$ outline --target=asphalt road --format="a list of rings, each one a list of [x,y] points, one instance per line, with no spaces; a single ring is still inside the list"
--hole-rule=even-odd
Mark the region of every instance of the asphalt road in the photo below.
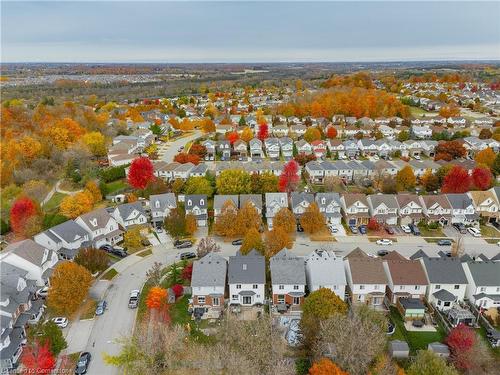
[[[189,142],[194,140],[198,138],[202,135],[202,131],[194,131],[194,133],[186,137],[179,138],[172,142],[168,143],[168,147],[165,148],[165,150],[161,156],[161,160],[168,162],[172,162],[180,147],[185,145]]]

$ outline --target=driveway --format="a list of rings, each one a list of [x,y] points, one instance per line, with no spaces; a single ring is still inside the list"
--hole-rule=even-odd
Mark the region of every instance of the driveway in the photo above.
[[[178,152],[178,150],[181,146],[185,146],[187,142],[193,141],[201,137],[202,133],[201,131],[194,131],[194,133],[188,136],[179,138],[174,141],[167,143],[168,147],[163,146],[161,151],[160,156],[162,160],[168,162],[172,162],[175,156]]]

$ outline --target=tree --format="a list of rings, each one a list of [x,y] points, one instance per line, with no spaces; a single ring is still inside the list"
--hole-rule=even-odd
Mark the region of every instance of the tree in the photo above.
[[[252,193],[257,194],[264,194],[270,192],[278,192],[278,182],[279,178],[271,172],[267,171],[261,174],[253,173],[251,176],[251,189]]]
[[[481,130],[478,137],[480,139],[488,139],[492,138],[493,134],[489,129],[484,128],[484,129]]]
[[[124,235],[124,245],[127,249],[136,250],[141,248],[142,246],[142,237],[140,232],[140,228],[136,227],[127,230]]]
[[[463,324],[460,324],[450,331],[445,341],[450,349],[452,360],[456,368],[464,370],[471,367],[471,357],[470,359],[471,350],[475,344],[476,340],[476,333],[469,327]]]
[[[190,264],[186,264],[186,265],[183,269],[181,274],[181,278],[186,281],[191,281],[193,268],[193,263],[188,263]]]
[[[472,182],[471,178],[468,173],[465,169],[459,166],[454,166],[448,173],[444,178],[441,190],[442,193],[464,193],[469,191],[471,186]]]
[[[250,228],[246,233],[243,239],[242,244],[240,248],[240,252],[244,255],[248,254],[253,249],[257,250],[259,253],[264,254],[265,252],[265,246],[260,232],[255,228]]]
[[[422,185],[427,192],[437,191],[439,188],[439,178],[434,174],[433,174],[431,169],[427,169],[424,173],[420,179],[420,181]]]
[[[279,178],[279,191],[284,192],[290,193],[296,189],[300,180],[299,171],[299,167],[298,163],[294,160],[290,160],[290,161],[286,163],[281,174]]]
[[[367,226],[368,230],[373,231],[377,231],[380,229],[380,225],[376,218],[372,217],[369,221]]]
[[[85,190],[91,194],[93,202],[94,203],[100,202],[102,200],[102,196],[101,191],[99,187],[95,181],[91,180],[90,182],[89,180],[85,186]]]
[[[259,140],[264,141],[269,135],[268,131],[268,127],[267,123],[261,123],[259,126],[257,137]]]
[[[451,161],[451,160],[464,157],[468,153],[460,141],[456,140],[450,141],[444,141],[440,142],[435,148],[435,161],[442,160]]]
[[[165,289],[159,286],[153,286],[149,291],[146,300],[146,306],[150,309],[160,309],[166,305],[168,296],[168,291]]]
[[[409,190],[414,188],[416,184],[416,178],[414,174],[413,170],[410,166],[406,166],[397,172],[396,179],[396,187],[397,191],[402,191]]]
[[[190,163],[195,164],[193,165],[198,165],[201,161],[200,157],[198,155],[181,152],[176,155],[175,156],[173,160],[176,162],[183,164]]]
[[[332,126],[328,126],[327,128],[326,137],[330,139],[333,139],[337,137],[338,133],[336,128]]]
[[[303,166],[309,162],[312,161],[316,160],[316,158],[315,154],[311,154],[299,153],[294,158],[297,163],[302,166]]]
[[[185,230],[186,234],[192,235],[196,232],[197,228],[197,221],[195,216],[191,214],[186,214],[185,219]]]
[[[183,189],[185,194],[191,195],[195,194],[195,195],[199,194],[203,195],[212,196],[214,190],[211,183],[208,179],[204,177],[199,176],[197,177],[189,177],[186,182]]]
[[[310,143],[316,140],[321,140],[321,133],[319,129],[315,127],[309,127],[306,131],[303,137],[304,139],[305,140]]]
[[[227,132],[225,133],[225,137],[230,143],[232,146],[238,139],[239,141],[239,134],[235,131],[230,131],[232,132]]]
[[[205,157],[207,153],[207,150],[205,146],[199,143],[193,143],[189,149],[189,154],[196,155],[200,157],[201,159]]]
[[[452,366],[447,364],[445,360],[433,353],[427,350],[420,350],[415,358],[407,370],[407,375],[457,375],[459,374]]]
[[[497,153],[497,154],[491,167],[492,173],[496,176],[500,175],[500,153]]]
[[[246,120],[244,116],[245,115],[241,115],[238,123],[240,127],[246,127]]]
[[[183,286],[179,284],[176,284],[172,286],[172,290],[175,296],[175,298],[178,298],[183,295],[184,289],[184,287]]]
[[[21,196],[15,200],[11,207],[10,212],[10,225],[14,233],[18,236],[24,237],[34,233],[27,233],[27,224],[29,219],[39,217],[39,209],[35,202],[31,199],[25,196]]]
[[[251,228],[260,229],[262,222],[261,216],[257,210],[251,202],[247,201],[239,211],[238,210],[236,221],[236,225],[239,230],[239,234],[243,235]]]
[[[282,207],[276,214],[273,219],[273,226],[282,228],[285,232],[290,233],[294,233],[296,230],[296,219],[293,213],[287,207]]]
[[[409,140],[410,138],[410,133],[406,130],[401,130],[397,136],[397,140],[400,142],[403,142]]]
[[[177,238],[185,234],[186,223],[185,212],[182,208],[177,207],[170,211],[169,215],[165,218],[164,223],[164,227],[167,233],[173,238]]]
[[[286,232],[283,228],[279,227],[273,227],[272,231],[267,231],[264,236],[265,237],[266,257],[270,258],[271,257],[280,251],[284,248],[292,249],[293,245],[293,240],[289,233]]]
[[[306,233],[313,234],[318,232],[325,228],[325,218],[319,209],[317,203],[313,202],[308,206],[303,214],[300,219],[300,223]]]
[[[214,224],[214,230],[217,235],[225,237],[235,237],[240,231],[240,229],[237,222],[238,210],[236,206],[232,200],[228,200],[223,203],[220,214],[218,215]]]
[[[479,190],[486,190],[490,188],[492,184],[493,178],[493,176],[489,168],[485,167],[475,167],[472,173],[472,181],[474,186]]]
[[[47,194],[49,189],[46,182],[41,180],[31,180],[22,185],[23,191],[23,195],[30,198],[38,203],[43,201]]]
[[[460,114],[460,109],[457,105],[453,104],[449,104],[451,105],[446,105],[442,107],[441,108],[439,111],[439,115],[446,118],[459,116]]]
[[[61,329],[53,322],[49,320],[45,322],[40,322],[35,326],[30,329],[28,333],[28,340],[31,345],[36,345],[37,343],[40,345],[48,345],[51,353],[56,356],[63,350],[67,348],[67,343],[65,339]]]
[[[154,262],[153,266],[146,272],[146,278],[151,284],[155,286],[160,286],[163,275],[162,268],[162,264],[158,262]]]
[[[197,254],[200,259],[209,253],[214,252],[220,252],[220,246],[216,244],[215,240],[213,238],[209,237],[203,237],[198,243],[197,250]]]
[[[149,159],[145,157],[140,157],[133,160],[130,167],[127,179],[129,184],[133,187],[137,189],[144,189],[148,183],[155,180],[154,171],[153,165]]]
[[[347,372],[343,371],[334,363],[330,359],[326,358],[321,358],[318,362],[314,362],[312,366],[309,370],[309,375],[349,375]]]
[[[246,142],[248,143],[250,140],[254,138],[254,136],[253,132],[249,127],[245,127],[242,132],[241,135],[241,139]]]
[[[51,285],[50,285],[47,299],[48,305],[56,314],[70,316],[76,311],[87,296],[87,293],[92,281],[92,277],[89,271],[84,267],[79,265],[74,262],[64,261],[57,264],[51,277]]]
[[[229,194],[247,194],[251,193],[252,186],[251,181],[251,177],[249,173],[245,171],[241,170],[225,170],[220,173],[216,180],[217,193],[222,195]]]
[[[79,216],[92,210],[94,203],[94,199],[91,193],[87,191],[83,191],[72,195],[66,196],[61,202],[59,208],[59,212],[63,215],[69,218],[75,218]]]
[[[93,274],[97,272],[105,270],[108,266],[109,262],[109,258],[104,250],[97,249],[93,248],[88,248],[84,249],[81,249],[75,257],[74,262],[84,267]]]
[[[440,187],[443,183],[444,179],[449,172],[450,172],[453,167],[453,165],[451,164],[446,164],[442,166],[436,171],[436,175],[438,178]]]
[[[85,134],[82,139],[84,143],[92,154],[95,156],[102,156],[106,155],[106,144],[104,135],[97,131],[93,131],[95,132],[90,132]]]
[[[494,163],[495,159],[498,155],[489,147],[476,153],[474,160],[475,160],[477,164],[482,164],[487,166],[491,168]]]
[[[23,365],[25,371],[35,374],[42,373],[49,373],[55,368],[56,360],[51,352],[49,348],[49,343],[41,344],[36,342],[26,346],[23,351],[20,361]]]

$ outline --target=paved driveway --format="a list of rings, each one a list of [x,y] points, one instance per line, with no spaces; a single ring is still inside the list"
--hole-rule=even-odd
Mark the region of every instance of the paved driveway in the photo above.
[[[201,131],[195,131],[194,133],[188,136],[179,138],[172,142],[168,142],[168,147],[163,146],[160,156],[162,160],[168,162],[173,162],[174,156],[178,153],[178,149],[182,146],[184,146],[189,142],[201,137],[202,133]]]

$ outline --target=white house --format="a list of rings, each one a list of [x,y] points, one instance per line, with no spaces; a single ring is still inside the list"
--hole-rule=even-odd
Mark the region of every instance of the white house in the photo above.
[[[118,222],[103,208],[101,208],[82,215],[76,218],[75,222],[83,228],[89,233],[89,238],[93,245],[98,248],[105,244],[115,245],[117,243],[123,240],[123,231],[119,226]]]
[[[208,222],[208,214],[207,207],[208,209],[207,195],[186,195],[185,200],[185,210],[186,214],[191,214],[195,216],[199,227],[203,227],[207,226]]]
[[[117,206],[113,211],[112,215],[119,224],[126,228],[136,225],[145,225],[148,221],[146,214],[142,206],[141,202],[137,201],[137,202],[122,204]]]
[[[486,309],[500,307],[500,262],[484,261],[482,262],[467,262],[462,264],[468,283],[466,292],[467,298],[477,306]]]
[[[265,285],[266,281],[265,270],[265,257],[261,255],[253,249],[249,254],[243,255],[239,252],[234,256],[229,257],[228,274],[228,278],[230,301],[228,302],[232,305],[237,304],[244,306],[250,306],[264,303],[265,295]]]
[[[333,291],[337,296],[343,300],[345,299],[346,279],[343,261],[335,256],[335,254],[327,251],[319,250],[314,250],[306,259],[306,278],[309,292],[315,291],[321,288],[327,288]]]
[[[176,198],[174,193],[163,193],[165,194],[150,195],[150,201],[151,219],[153,227],[159,228],[163,226],[164,219],[169,216],[170,212],[177,207],[177,203]]]
[[[40,245],[46,248],[57,252],[62,259],[73,259],[81,248],[90,246],[90,234],[82,227],[77,224],[72,220],[69,220],[65,222],[41,232],[34,236],[34,241]]]
[[[325,217],[327,223],[339,225],[342,217],[341,212],[340,195],[337,193],[317,193],[315,199],[320,211]]]
[[[286,193],[265,193],[266,209],[266,214],[267,222],[269,229],[272,229],[273,218],[278,212],[282,208],[288,208],[288,198]]]

